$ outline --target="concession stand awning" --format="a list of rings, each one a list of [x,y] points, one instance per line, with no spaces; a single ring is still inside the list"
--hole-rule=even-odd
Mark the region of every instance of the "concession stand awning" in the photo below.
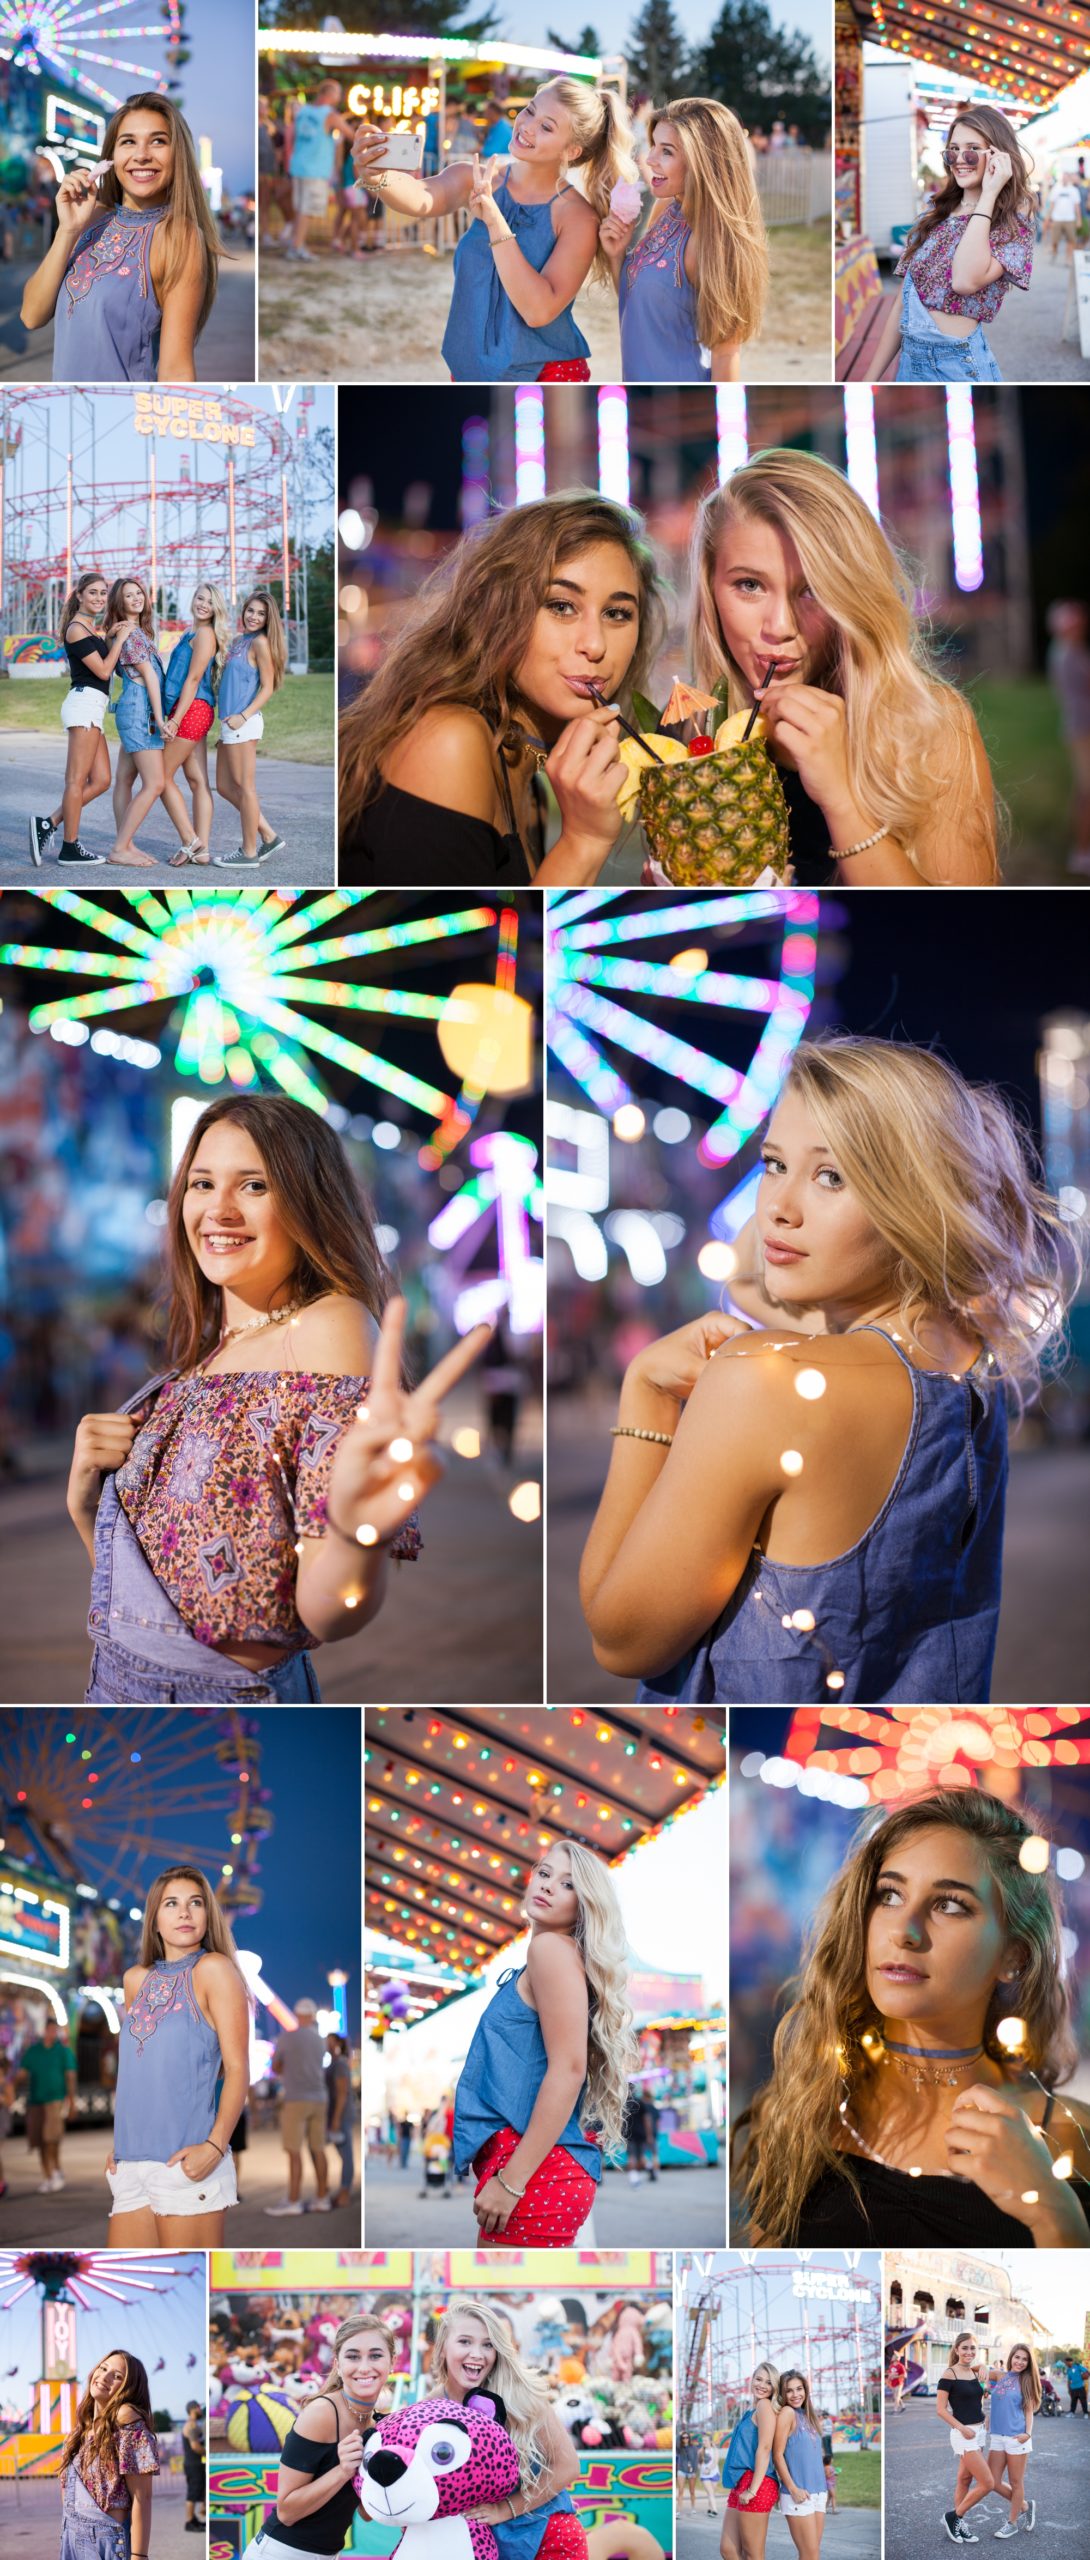
[[[956,73],[970,85],[983,85],[1014,100],[1026,115],[1051,106],[1062,91],[1090,66],[1090,7],[1071,7],[1068,0],[1035,0],[1035,5],[1008,8],[999,0],[851,0],[861,35],[887,48]]]

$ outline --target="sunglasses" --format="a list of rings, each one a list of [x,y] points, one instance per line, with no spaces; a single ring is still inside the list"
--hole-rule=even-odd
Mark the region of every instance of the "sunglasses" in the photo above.
[[[972,164],[987,155],[982,147],[955,148],[944,151],[944,162],[947,167],[956,166],[960,160]]]

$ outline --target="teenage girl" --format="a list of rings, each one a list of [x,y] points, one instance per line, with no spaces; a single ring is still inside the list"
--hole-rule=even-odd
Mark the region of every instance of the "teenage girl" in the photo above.
[[[603,2157],[619,2147],[628,2085],[638,2058],[626,1993],[626,1952],[623,1926],[613,1881],[604,1862],[576,1841],[563,1841],[544,1851],[531,1876],[523,1909],[531,1933],[524,1971],[505,1973],[473,2036],[457,2089],[453,2131],[455,2166],[460,2173],[472,2163],[478,2180],[474,2209],[482,2249],[500,2241],[520,2246],[571,2245],[590,2211]]]
[[[573,317],[574,300],[593,270],[604,282],[610,270],[598,236],[616,180],[635,180],[630,128],[615,93],[562,77],[541,87],[516,118],[508,159],[457,161],[427,180],[380,168],[387,138],[364,126],[352,147],[356,174],[394,214],[412,220],[468,209],[471,219],[454,253],[452,304],[441,351],[454,381],[589,381],[589,347]],[[573,169],[581,171],[580,189],[568,182]]]
[[[60,2560],[148,2560],[152,2509],[152,2482],[160,2467],[146,2369],[136,2357],[121,2349],[108,2352],[92,2370],[71,2431],[60,2454],[63,2507]]]
[[[112,2151],[105,2167],[111,2193],[109,2247],[221,2247],[225,2211],[238,2200],[230,2141],[249,2087],[249,2004],[231,1933],[208,1882],[199,1871],[174,1866],[154,1880],[145,1909],[140,1960],[124,1976],[125,2013],[119,2041]]]
[[[243,2560],[281,2560],[285,2551],[310,2555],[312,2560],[335,2560],[360,2510],[353,2483],[378,2399],[391,2374],[397,2345],[393,2332],[380,2318],[363,2313],[346,2318],[335,2332],[333,2362],[327,2389],[306,2401],[296,2414],[281,2448],[276,2503],[248,2547]]]
[[[896,272],[904,277],[903,295],[893,303],[867,377],[878,382],[899,349],[898,382],[997,382],[1002,378],[983,325],[997,316],[1010,286],[1028,289],[1036,234],[1028,168],[1013,127],[995,108],[972,106],[959,113],[950,131],[944,155],[947,179],[911,230]]]
[[[59,814],[32,814],[29,819],[30,854],[36,867],[40,867],[43,848],[55,838],[59,818],[63,830],[58,859],[62,866],[99,865],[106,858],[86,848],[78,833],[82,810],[111,787],[110,756],[103,732],[113,670],[133,624],[124,619],[106,635],[104,628],[109,589],[100,571],[84,572],[66,598],[58,632],[67,657],[72,685],[61,707],[61,721],[68,735],[64,791]]]
[[[284,841],[262,816],[256,781],[256,756],[263,729],[263,708],[284,680],[287,667],[287,647],[283,624],[276,602],[268,590],[260,587],[245,598],[240,615],[240,631],[227,652],[219,688],[220,737],[217,750],[216,791],[241,813],[243,844],[234,851],[216,857],[216,867],[235,868],[262,863]]]
[[[751,2380],[752,2404],[735,2426],[724,2460],[722,2478],[728,2493],[720,2540],[721,2560],[764,2560],[769,2516],[779,2503],[779,2486],[771,2467],[774,2445],[779,2374],[766,2360],[755,2367]]]
[[[653,121],[648,166],[655,209],[641,238],[633,244],[634,224],[609,211],[599,238],[619,291],[623,380],[627,382],[708,380],[702,350],[710,349],[710,379],[715,382],[739,381],[742,345],[759,333],[768,282],[769,259],[765,228],[744,129],[729,108],[717,101],[699,98],[671,101]]]
[[[792,2369],[781,2375],[774,2441],[774,2462],[789,2501],[783,2511],[800,2560],[819,2560],[828,2494],[820,2431],[812,2405],[808,2382],[802,2372]]]
[[[1013,2492],[994,2479],[984,2450],[986,2436],[983,2385],[976,2365],[977,2343],[971,2333],[961,2333],[954,2342],[949,2369],[941,2376],[936,2397],[936,2413],[949,2432],[951,2447],[959,2459],[952,2504],[943,2514],[944,2529],[951,2541],[972,2541],[978,2538],[962,2526],[962,2518],[994,2489],[1009,2500]]]
[[[186,848],[190,848],[184,801],[165,773],[162,696],[164,669],[154,641],[154,624],[150,594],[140,579],[121,579],[112,585],[106,614],[110,624],[126,617],[133,625],[123,643],[118,665],[123,687],[114,711],[121,750],[113,801],[118,834],[109,860],[116,865],[145,867],[154,860],[135,843],[136,830],[161,796]],[[140,786],[134,797],[132,791],[134,775]]]
[[[1042,2386],[1034,2353],[1028,2345],[1018,2343],[1009,2350],[1005,2371],[995,2367],[989,2373],[988,2462],[994,2488],[1002,2495],[1004,2468],[1010,2484],[1010,2513],[994,2538],[1012,2538],[1024,2515],[1026,2531],[1035,2528],[1037,2502],[1024,2496],[1025,2465],[1031,2450],[1034,2417],[1042,2402]]]
[[[76,167],[62,180],[56,200],[57,234],[24,291],[21,317],[30,330],[54,320],[52,379],[59,382],[193,381],[195,342],[208,318],[217,289],[220,244],[201,179],[192,135],[176,104],[153,93],[137,93],[118,107],[105,132],[101,176]]]
[[[437,2324],[427,2396],[464,2403],[480,2392],[497,2396],[499,2421],[515,2445],[519,2461],[520,2482],[508,2498],[474,2504],[473,2518],[492,2527],[499,2547],[499,2560],[587,2560],[587,2537],[568,2494],[579,2473],[579,2454],[550,2401],[542,2378],[524,2365],[504,2319],[486,2297],[452,2296]]]

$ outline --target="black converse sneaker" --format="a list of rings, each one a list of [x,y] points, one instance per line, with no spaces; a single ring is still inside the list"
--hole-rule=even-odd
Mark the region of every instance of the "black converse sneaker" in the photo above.
[[[79,838],[72,842],[64,841],[58,855],[58,863],[63,866],[76,865],[99,866],[104,864],[106,857],[100,853],[96,854],[85,846]]]
[[[32,861],[36,867],[41,867],[41,859],[43,850],[49,843],[56,831],[54,823],[48,814],[40,816],[31,814],[28,822],[29,846]]]

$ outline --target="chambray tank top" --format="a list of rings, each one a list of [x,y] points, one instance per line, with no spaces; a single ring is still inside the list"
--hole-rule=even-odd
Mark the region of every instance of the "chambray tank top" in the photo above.
[[[60,289],[54,318],[53,377],[55,382],[155,381],[157,373],[161,314],[151,278],[151,251],[155,229],[168,207],[104,209],[74,245]]]
[[[248,656],[252,636],[243,632],[232,644],[225,660],[220,683],[218,706],[221,724],[227,717],[236,715],[246,710],[260,689],[260,677],[257,668],[250,663]]]
[[[684,256],[692,232],[676,203],[629,250],[620,269],[619,296],[622,373],[625,383],[692,381],[708,383],[711,374],[701,362],[695,292],[684,270]]]
[[[164,695],[164,707],[169,717],[180,696],[189,672],[195,636],[194,631],[186,631],[176,643],[171,653],[167,668]],[[206,702],[213,710],[216,705],[216,696],[213,684],[213,671],[215,663],[214,657],[204,671],[199,682],[195,699]]]
[[[576,324],[570,306],[545,326],[532,328],[521,317],[503,289],[488,232],[481,221],[472,220],[454,252],[452,302],[442,346],[443,356],[455,381],[536,381],[545,365],[589,358],[589,346]],[[553,198],[544,204],[524,205],[515,201],[504,178],[493,193],[526,261],[540,274],[557,244],[552,219]]]
[[[796,2485],[809,2496],[819,2493],[827,2488],[820,2436],[806,2424],[800,2413],[796,2412],[795,2421],[785,2448],[787,2468]]]
[[[520,1998],[517,1987],[522,1971],[509,1970],[500,1977],[498,1987],[475,2030],[456,2090],[453,2133],[455,2167],[463,2171],[493,2134],[507,2125],[520,2135],[526,2130],[547,2066],[547,2054],[537,2013]],[[584,2081],[566,2126],[555,2139],[598,2183],[601,2175],[601,2155],[598,2145],[586,2137],[577,2120],[586,2085]]]
[[[990,2428],[994,2434],[1021,2435],[1027,2427],[1020,2377],[1013,2373],[1006,2373],[991,2387],[988,2412]]]
[[[154,1963],[124,2018],[119,2042],[113,2149],[117,2160],[166,2160],[182,2146],[206,2141],[215,2117],[217,2084],[222,2066],[217,2033],[198,2008],[192,1979],[201,1949],[178,1958]]]
[[[728,2446],[722,2469],[722,2484],[729,2489],[737,2485],[746,2473],[752,2471],[756,2465],[758,2443],[755,2411],[751,2409],[744,2414],[735,2427]],[[765,2474],[776,2485],[774,2473]]]
[[[639,1702],[822,1703],[834,1695],[842,1702],[988,1703],[999,1612],[1007,1449],[1004,1389],[981,1362],[961,1377],[918,1369],[885,1333],[911,1378],[913,1407],[906,1445],[893,1486],[874,1520],[852,1548],[829,1562],[803,1567],[768,1560],[757,1547],[718,1622],[676,1665],[638,1688]],[[813,1628],[794,1624],[796,1611],[813,1615]]]

